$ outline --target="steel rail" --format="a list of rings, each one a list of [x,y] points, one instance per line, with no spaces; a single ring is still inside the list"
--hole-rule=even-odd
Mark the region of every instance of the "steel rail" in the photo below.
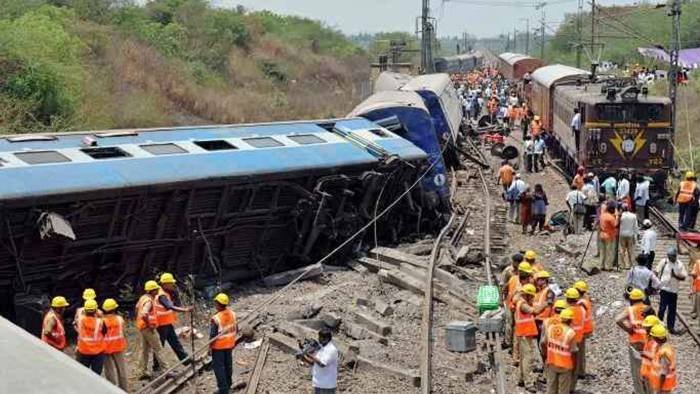
[[[442,241],[447,235],[456,219],[457,215],[453,212],[448,222],[436,239],[432,249],[429,265],[427,271],[424,296],[422,321],[421,336],[422,349],[421,350],[421,394],[430,394],[432,390],[432,365],[431,361],[432,357],[432,342],[431,338],[432,334],[433,310],[433,284],[434,268],[439,257]]]

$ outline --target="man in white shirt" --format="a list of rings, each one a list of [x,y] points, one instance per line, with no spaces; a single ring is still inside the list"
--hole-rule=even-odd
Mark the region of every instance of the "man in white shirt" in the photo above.
[[[544,164],[543,157],[545,153],[546,145],[544,141],[540,136],[536,136],[533,143],[533,151],[534,153],[532,161],[533,169],[534,172],[539,172],[541,167],[543,169]]]
[[[675,335],[679,334],[675,327],[678,294],[680,286],[680,282],[685,280],[687,276],[686,266],[677,259],[677,249],[674,247],[670,247],[667,254],[667,258],[660,261],[655,270],[656,273],[660,279],[661,286],[660,291],[659,314],[657,315],[662,322],[667,308],[668,312],[667,326],[670,332]]]
[[[577,152],[577,154],[580,146],[581,117],[581,115],[578,108],[574,108],[574,115],[571,122],[571,128],[574,135],[575,140],[575,144]]]
[[[594,227],[595,219],[599,202],[599,194],[594,182],[593,174],[589,173],[584,179],[584,185],[581,191],[585,197],[585,201],[586,211],[583,226],[589,231],[593,231]]]
[[[532,172],[533,170],[534,147],[534,142],[529,136],[525,138],[524,147],[525,168],[527,172]]]
[[[332,333],[330,329],[324,328],[319,331],[318,338],[322,347],[316,352],[312,354],[305,354],[305,361],[312,365],[312,385],[314,389],[314,394],[335,394],[337,389],[338,352],[337,348],[332,342]]]
[[[510,203],[509,214],[509,218],[514,219],[514,223],[520,223],[520,209],[519,196],[526,190],[528,186],[522,179],[521,174],[516,174],[514,180],[506,193],[507,199]]]
[[[642,237],[641,244],[641,252],[647,256],[647,265],[652,268],[655,255],[655,250],[657,237],[657,233],[652,227],[652,223],[649,219],[645,219],[642,226],[644,230]]]
[[[567,206],[569,207],[570,213],[569,217],[572,222],[572,227],[574,234],[580,234],[582,230],[583,221],[585,213],[585,197],[583,193],[577,189],[576,185],[571,185],[571,191],[567,194],[566,199]]]
[[[647,205],[649,198],[649,189],[650,185],[649,181],[640,176],[637,180],[634,199],[635,206],[635,210],[637,217],[638,222],[641,223],[648,217],[647,210]]]
[[[626,269],[631,269],[636,258],[635,248],[638,232],[638,227],[636,215],[630,211],[629,205],[623,203],[622,208],[622,214],[620,218],[619,231],[619,247],[621,268]]]
[[[631,202],[629,197],[630,189],[630,184],[628,180],[627,181],[627,177],[624,173],[619,176],[620,180],[618,184],[617,191],[617,201],[620,203],[627,203],[629,206]]]

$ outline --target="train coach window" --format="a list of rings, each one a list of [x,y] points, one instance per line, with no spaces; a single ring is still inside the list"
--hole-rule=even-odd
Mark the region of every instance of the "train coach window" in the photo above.
[[[622,122],[643,123],[664,121],[664,106],[661,104],[602,104],[596,106],[597,118],[599,120],[614,122]]]
[[[222,140],[208,140],[206,141],[194,141],[194,144],[208,151],[232,150],[238,149],[238,148],[226,141]]]
[[[158,144],[140,145],[141,148],[150,153],[154,155],[159,155],[182,154],[187,153],[187,150],[184,149],[175,144],[171,143],[165,143],[163,144]]]
[[[268,148],[275,147],[284,146],[284,144],[270,137],[260,137],[258,138],[250,138],[244,139],[245,142],[252,146],[256,148]]]
[[[32,151],[30,152],[25,152],[15,153],[14,155],[21,160],[28,164],[42,164],[59,163],[70,162],[71,160],[67,157],[58,152],[54,151]]]
[[[131,156],[120,148],[116,147],[100,147],[98,148],[89,148],[81,149],[82,152],[88,155],[97,160],[118,158],[127,157]]]
[[[326,143],[326,141],[314,135],[295,135],[293,136],[288,136],[289,139],[301,145],[305,145],[318,144]]]

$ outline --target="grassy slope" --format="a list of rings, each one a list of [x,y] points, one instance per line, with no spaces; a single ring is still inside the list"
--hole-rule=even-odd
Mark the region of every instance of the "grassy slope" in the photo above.
[[[314,21],[264,12],[252,13],[211,8],[205,0],[156,0],[145,6],[123,5],[124,1],[112,0],[0,0],[0,132],[21,132],[142,127],[212,123],[233,123],[344,116],[355,103],[354,87],[356,82],[366,78],[367,62],[363,52],[347,41],[341,34]]]

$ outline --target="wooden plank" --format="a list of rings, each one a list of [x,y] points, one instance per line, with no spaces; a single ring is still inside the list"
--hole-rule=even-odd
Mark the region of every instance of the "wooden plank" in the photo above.
[[[386,336],[392,333],[392,327],[388,324],[368,314],[363,313],[356,311],[354,313],[355,317],[355,321],[360,324],[372,331],[382,336]]]
[[[266,336],[263,341],[257,356],[255,366],[252,374],[248,382],[246,394],[256,394],[257,390],[267,357],[269,349],[270,344],[268,339]]]
[[[391,264],[398,265],[402,263],[406,263],[420,268],[427,269],[428,265],[426,259],[394,249],[385,247],[378,247],[371,250],[369,256],[371,257]]]
[[[282,286],[292,282],[294,280],[303,274],[303,279],[311,279],[323,275],[323,267],[319,264],[313,264],[315,265],[300,268],[271,275],[264,278],[263,279],[264,284],[269,287],[278,286]]]
[[[395,377],[400,379],[409,381],[414,387],[421,387],[421,377],[417,370],[411,370],[375,361],[362,357],[357,357],[356,367],[358,370],[362,370],[376,372]]]

